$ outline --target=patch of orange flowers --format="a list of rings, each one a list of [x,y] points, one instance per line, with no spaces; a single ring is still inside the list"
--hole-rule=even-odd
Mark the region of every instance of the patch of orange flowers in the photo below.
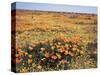
[[[83,46],[79,45],[80,38],[79,36],[75,36],[68,38],[67,38],[63,36],[62,37],[55,39],[54,38],[52,42],[49,41],[51,40],[45,40],[42,44],[42,42],[35,43],[37,44],[33,46],[29,46],[28,48],[17,47],[16,50],[16,56],[15,54],[16,60],[16,65],[23,63],[28,65],[32,65],[30,64],[34,63],[41,66],[41,67],[45,66],[47,67],[51,65],[55,65],[57,67],[58,64],[62,65],[67,64],[70,62],[71,62],[71,61],[73,58],[84,54],[84,52],[81,47]],[[42,61],[42,66],[41,64]]]

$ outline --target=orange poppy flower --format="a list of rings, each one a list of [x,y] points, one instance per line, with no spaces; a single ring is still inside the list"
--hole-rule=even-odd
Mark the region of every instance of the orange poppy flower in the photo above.
[[[19,59],[17,57],[15,60],[15,64],[18,64],[19,63]]]
[[[19,52],[19,56],[22,56],[24,54],[21,52]]]
[[[63,47],[61,49],[63,53],[65,50],[65,48]]]
[[[19,54],[16,54],[15,57],[18,58],[19,58]]]
[[[65,38],[64,41],[65,42],[69,42],[71,40],[69,38]]]
[[[68,55],[68,50],[67,50],[63,53],[66,55]]]
[[[32,51],[33,51],[33,49],[30,45],[29,50]]]
[[[18,48],[17,51],[20,52],[23,50],[20,48]]]
[[[32,64],[32,59],[28,59],[27,63],[30,64]]]
[[[22,48],[21,44],[20,46],[16,45],[16,48],[17,50]]]
[[[75,34],[71,39],[72,42],[75,43],[79,42],[80,41],[80,37],[79,36],[75,36]]]
[[[28,52],[25,52],[25,55],[28,55]]]
[[[34,42],[32,45],[32,47],[35,47],[36,46]]]

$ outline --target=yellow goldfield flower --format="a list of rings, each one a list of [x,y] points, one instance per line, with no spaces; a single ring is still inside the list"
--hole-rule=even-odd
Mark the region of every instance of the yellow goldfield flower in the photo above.
[[[93,54],[97,54],[97,51],[94,51]]]
[[[48,44],[50,42],[49,39],[45,39],[45,44]]]
[[[55,46],[52,46],[51,49],[53,52],[55,50]]]
[[[40,48],[41,51],[45,51],[45,48]]]
[[[73,53],[70,54],[73,58],[74,54]]]
[[[37,66],[38,69],[42,69],[42,66],[40,65]]]
[[[77,48],[77,45],[73,45],[74,48]]]
[[[28,54],[28,58],[30,58],[31,60],[32,56],[31,53],[29,56]]]
[[[57,59],[61,59],[61,55],[58,53],[56,53],[56,56],[59,58]]]
[[[76,51],[78,49],[76,48],[72,48],[73,51]]]
[[[77,52],[80,52],[79,48],[78,50],[77,48]]]
[[[79,51],[81,52],[79,53],[83,55],[85,53],[83,51]]]
[[[74,56],[74,54],[70,52],[67,53],[71,56]]]
[[[61,61],[61,65],[62,63],[63,65],[67,63],[67,60],[66,62],[63,58]]]
[[[56,45],[57,49],[58,48],[62,47],[60,45]]]

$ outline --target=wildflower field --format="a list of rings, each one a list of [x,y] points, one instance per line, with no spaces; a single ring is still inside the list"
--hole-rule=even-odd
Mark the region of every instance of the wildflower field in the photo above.
[[[16,66],[16,71],[19,72],[28,72],[51,71],[66,70],[75,69],[81,69],[96,68],[97,66],[97,15],[95,14],[78,13],[56,12],[39,11],[23,10],[16,10],[16,15],[14,18],[13,16],[15,13],[15,11],[12,11],[12,22],[13,26],[15,23],[14,23],[16,20],[16,26],[14,30],[12,26],[12,41],[15,41],[16,45],[12,43],[12,61]]]

